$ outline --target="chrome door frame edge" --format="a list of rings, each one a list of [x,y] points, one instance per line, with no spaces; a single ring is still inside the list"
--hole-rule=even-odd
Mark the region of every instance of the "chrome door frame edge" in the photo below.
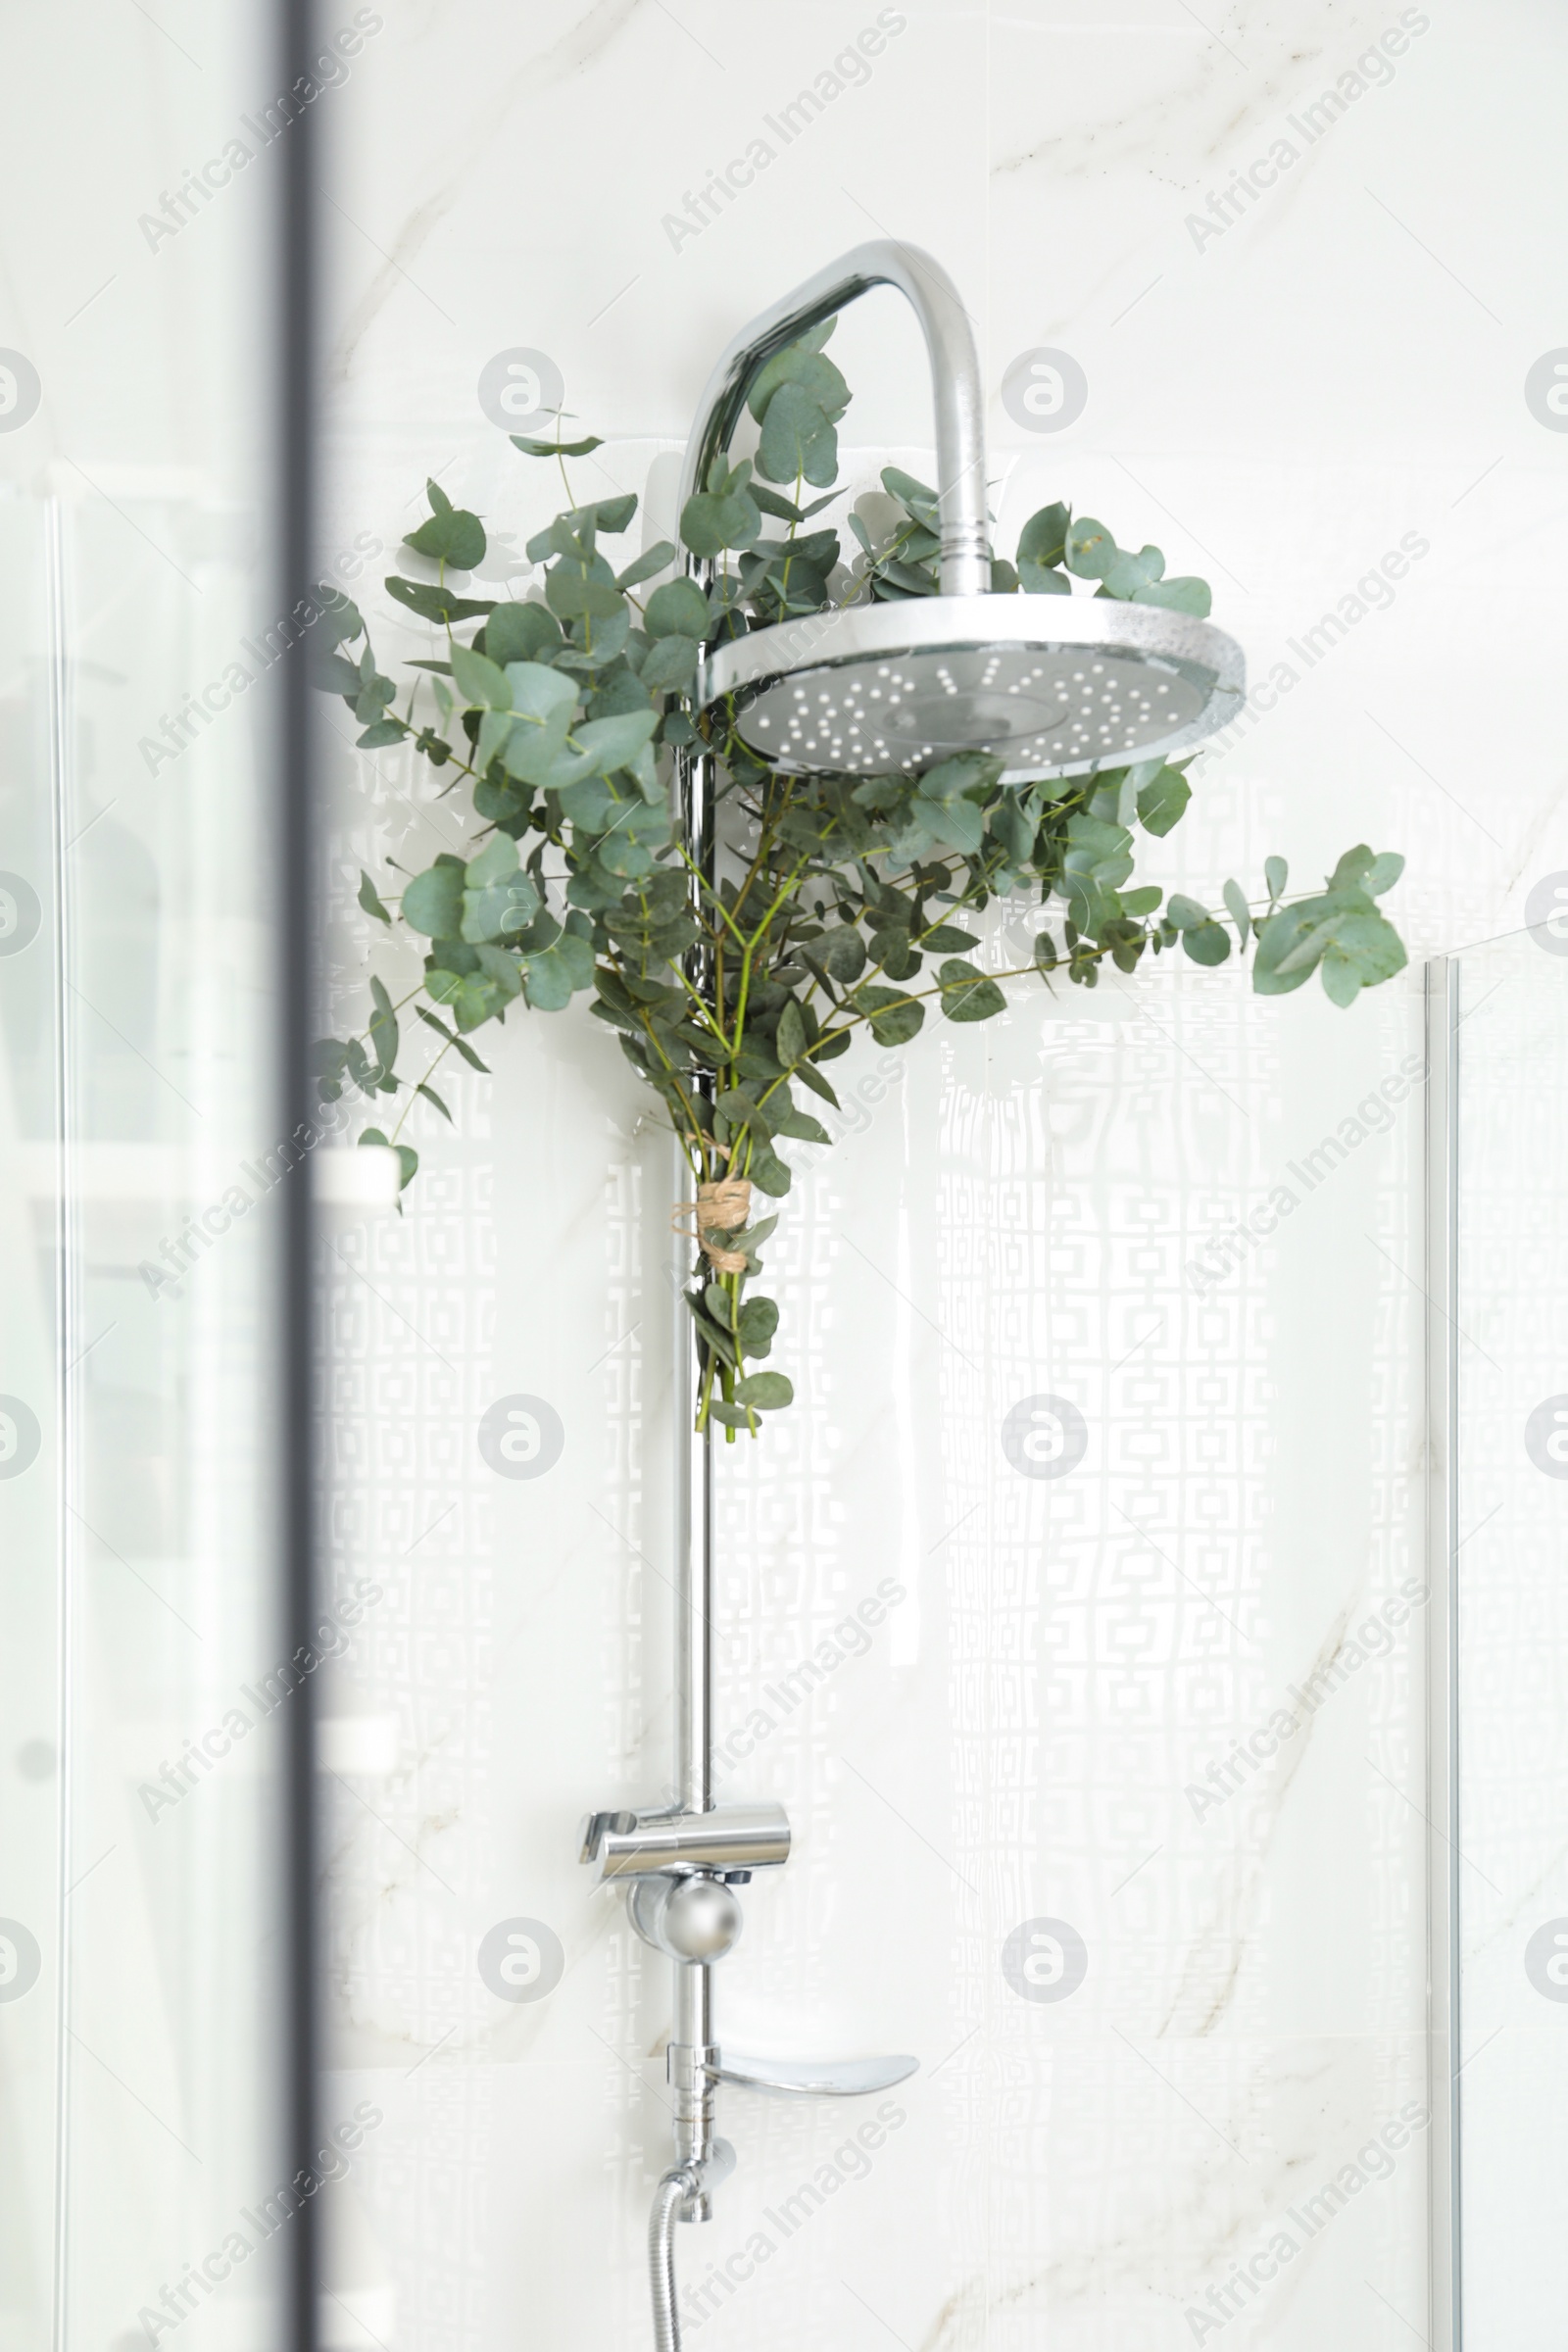
[[[1429,2205],[1429,2337],[1434,2352],[1461,2352],[1461,2300],[1459,2017],[1457,1557],[1458,1551],[1458,1355],[1454,1315],[1458,1300],[1457,1090],[1461,970],[1458,958],[1440,956],[1426,965],[1426,1569],[1429,1586],[1427,1708]]]

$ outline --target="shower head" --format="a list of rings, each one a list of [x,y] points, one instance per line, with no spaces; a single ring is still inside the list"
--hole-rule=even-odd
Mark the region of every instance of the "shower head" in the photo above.
[[[1004,760],[1004,781],[1084,773],[1181,752],[1229,722],[1245,701],[1245,662],[1237,644],[1208,623],[1167,609],[1107,598],[991,594],[982,397],[974,344],[958,292],[937,263],[910,247],[887,241],[860,246],[787,297],[732,340],[704,394],[686,455],[681,505],[707,480],[711,462],[727,448],[758,368],[804,332],[878,283],[895,285],[914,307],[926,336],[935,403],[941,548],[941,593],[806,615],[715,645],[702,665],[696,688],[700,706],[729,701],[741,739],[781,772],[859,775],[918,770],[958,750],[984,751]]]
[[[860,775],[917,771],[961,749],[981,751],[1004,760],[1004,781],[1077,774],[1175,754],[1229,721],[1244,702],[1243,659],[1233,641],[1204,621],[1167,610],[1093,597],[938,596],[846,609],[765,628],[715,647],[704,665],[697,692],[704,706],[728,699],[741,739],[780,772]]]

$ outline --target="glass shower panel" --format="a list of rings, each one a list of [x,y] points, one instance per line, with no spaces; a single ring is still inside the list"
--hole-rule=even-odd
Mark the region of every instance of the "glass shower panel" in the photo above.
[[[1458,2329],[1464,2352],[1505,2352],[1561,2335],[1561,2248],[1568,2212],[1568,931],[1549,922],[1463,954],[1447,967],[1447,1015],[1452,1041],[1454,1216],[1453,1298],[1448,1343],[1453,1379],[1454,1813],[1447,1868],[1455,1914]]]
[[[262,137],[276,79],[271,8],[166,4],[155,13],[90,0],[85,10],[11,12],[4,138],[17,183],[51,193],[8,224],[7,303],[0,355],[0,2348],[183,2346],[278,2348],[291,2209],[275,2089],[283,2075],[279,1768],[288,1714],[271,1501],[277,1462],[278,1154],[269,632],[273,632],[271,235],[278,161]]]

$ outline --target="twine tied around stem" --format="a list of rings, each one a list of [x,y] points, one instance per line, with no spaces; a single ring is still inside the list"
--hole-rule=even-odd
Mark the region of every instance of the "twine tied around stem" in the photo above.
[[[746,1252],[725,1247],[723,1237],[742,1229],[750,1222],[752,1187],[750,1179],[730,1176],[699,1185],[697,1200],[678,1203],[672,1211],[671,1228],[694,1238],[715,1271],[726,1274],[744,1273],[748,1263]]]

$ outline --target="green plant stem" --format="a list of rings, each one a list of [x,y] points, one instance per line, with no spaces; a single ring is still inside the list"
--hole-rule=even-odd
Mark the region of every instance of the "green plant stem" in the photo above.
[[[418,1088],[427,1083],[444,1057],[452,1049],[453,1041],[449,1040],[440,1050],[426,1068],[421,1079],[415,1085],[388,1141],[395,1145],[418,1096]]]

